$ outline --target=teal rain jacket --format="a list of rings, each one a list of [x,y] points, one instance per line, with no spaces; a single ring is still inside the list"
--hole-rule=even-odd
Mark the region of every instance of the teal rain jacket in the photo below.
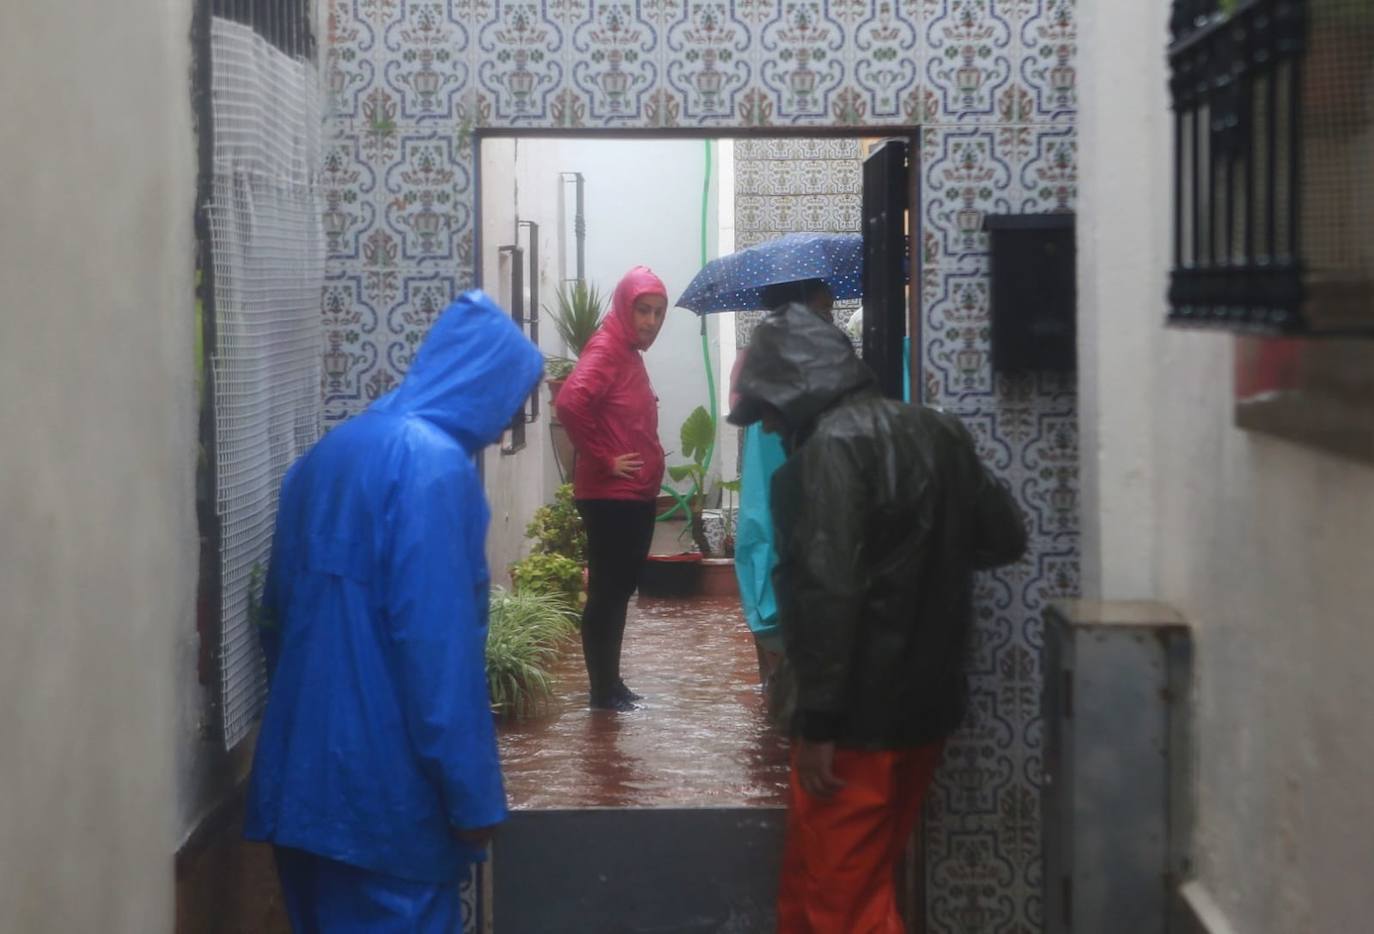
[[[402,384],[359,416],[332,430],[289,470],[284,481],[263,605],[271,687],[250,784],[245,835],[251,839],[299,849],[378,873],[421,882],[452,882],[463,865],[482,856],[455,839],[452,829],[491,826],[506,817],[506,806],[485,673],[488,572],[484,551],[489,514],[473,457],[498,439],[540,377],[543,357],[501,309],[479,290],[460,296],[435,322]]]
[[[777,604],[771,578],[778,559],[774,545],[774,527],[770,504],[771,478],[787,458],[781,440],[777,435],[764,432],[760,424],[756,423],[746,428],[742,454],[740,504],[736,531],[735,568],[740,587],[741,602],[748,626],[755,636],[766,637],[777,633]]]

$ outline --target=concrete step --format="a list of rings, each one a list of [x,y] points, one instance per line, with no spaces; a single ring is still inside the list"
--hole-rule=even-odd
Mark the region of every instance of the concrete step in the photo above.
[[[490,867],[494,898],[490,909],[494,934],[763,934],[775,929],[774,905],[786,810],[775,807],[711,807],[516,811],[498,833]]]

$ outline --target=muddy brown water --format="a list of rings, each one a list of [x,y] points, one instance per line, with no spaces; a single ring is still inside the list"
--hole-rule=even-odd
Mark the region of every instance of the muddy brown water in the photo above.
[[[622,675],[628,686],[645,697],[640,710],[624,714],[588,710],[586,678],[580,647],[571,647],[555,671],[555,696],[543,714],[501,724],[500,744],[511,807],[524,810],[599,807],[767,806],[784,804],[787,774],[785,741],[769,727],[760,690],[754,642],[743,621],[737,600],[700,598],[688,600],[638,598],[631,603],[622,659]]]

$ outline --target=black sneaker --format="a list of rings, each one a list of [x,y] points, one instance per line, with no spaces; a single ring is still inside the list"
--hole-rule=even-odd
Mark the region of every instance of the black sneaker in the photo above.
[[[616,686],[612,691],[613,696],[619,698],[629,701],[633,703],[643,700],[642,696],[628,688],[623,681],[619,681]]]
[[[623,713],[631,712],[639,709],[637,705],[625,697],[614,694],[603,698],[591,697],[589,704],[590,708],[596,710],[605,710]]]

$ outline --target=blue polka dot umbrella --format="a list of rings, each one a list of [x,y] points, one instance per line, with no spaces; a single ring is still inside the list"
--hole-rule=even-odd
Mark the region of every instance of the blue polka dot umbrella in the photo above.
[[[762,292],[766,286],[807,279],[821,279],[828,285],[836,300],[862,298],[863,242],[861,234],[794,233],[712,260],[695,276],[676,304],[700,314],[715,312],[763,309]]]

